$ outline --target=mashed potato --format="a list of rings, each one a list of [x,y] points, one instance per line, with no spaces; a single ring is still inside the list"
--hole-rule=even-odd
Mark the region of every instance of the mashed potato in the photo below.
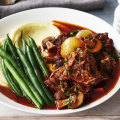
[[[22,48],[20,47],[22,47],[22,43],[20,38],[21,34],[21,31],[23,31],[23,37],[28,43],[28,36],[32,37],[35,41],[38,46],[41,46],[42,42],[43,39],[47,37],[52,36],[56,37],[60,34],[60,30],[55,26],[54,26],[52,22],[33,22],[29,23],[18,26],[9,32],[9,35],[13,42],[14,44],[15,42],[16,47]],[[1,62],[1,57],[0,59],[0,85],[7,87],[8,87],[8,85],[2,71]],[[0,46],[2,46],[4,41],[5,41],[5,38],[1,38],[0,41]],[[45,54],[41,54],[44,55],[45,57]]]

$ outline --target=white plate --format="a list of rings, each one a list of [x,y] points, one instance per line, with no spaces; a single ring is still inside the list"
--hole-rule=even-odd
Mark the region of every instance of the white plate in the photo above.
[[[4,37],[9,31],[17,25],[29,22],[38,21],[49,21],[56,20],[63,21],[75,24],[86,27],[96,32],[108,32],[110,37],[114,40],[115,46],[120,52],[120,35],[108,24],[102,20],[94,16],[87,13],[76,10],[64,8],[60,8],[52,7],[54,8],[48,7],[50,8],[42,8],[30,10],[22,12],[12,15],[9,16],[0,20],[0,37]],[[72,113],[89,109],[98,105],[102,103],[108,99],[116,93],[120,86],[120,79],[119,79],[115,87],[106,95],[100,99],[92,103],[76,109],[62,110],[41,110],[33,108],[28,107],[17,103],[11,100],[5,96],[1,94],[0,95],[0,103],[4,104],[15,109],[32,113],[44,114],[49,115],[47,114],[52,115]]]

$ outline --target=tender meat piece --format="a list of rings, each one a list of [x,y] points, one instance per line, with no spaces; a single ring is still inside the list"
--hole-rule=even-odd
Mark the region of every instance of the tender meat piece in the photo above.
[[[102,60],[101,58],[101,64],[100,62],[101,70],[101,71],[109,73],[111,73],[115,66],[116,66],[116,62],[114,58],[111,57],[108,53],[104,52],[103,53],[104,56]]]
[[[67,33],[61,33],[54,41],[55,46],[56,44],[57,50],[57,56],[60,56],[61,58],[61,45],[67,38]]]
[[[71,90],[75,92],[75,93],[79,91],[83,92],[84,94],[90,91],[91,88],[88,86],[83,85],[75,81],[71,82],[73,83],[73,87],[72,85]]]
[[[104,40],[108,39],[108,33],[98,33],[93,36],[98,39],[103,41]]]
[[[101,72],[101,73],[106,74],[109,76],[110,74],[113,75],[111,74],[114,69],[116,65],[116,61],[115,58],[111,57],[111,53],[110,53],[106,51],[102,51],[99,53],[94,55],[95,59],[96,57],[97,65],[98,67]],[[114,48],[112,52],[113,54],[114,50]]]
[[[94,37],[102,41],[103,49],[109,52],[112,50],[113,46],[113,40],[108,37],[108,33],[98,33],[97,35],[96,33]]]
[[[68,37],[67,38],[67,33],[62,33],[55,39],[54,44],[58,47],[62,46],[61,45]]]
[[[57,90],[59,91],[55,92],[54,96],[56,100],[65,99],[66,97],[66,96],[62,90]]]
[[[47,56],[44,58],[46,63],[54,63],[56,68],[57,68],[61,67],[64,63],[64,59],[60,56]]]
[[[61,67],[64,63],[64,59],[60,56],[56,56],[55,63],[56,65],[56,69],[57,68]]]
[[[75,60],[75,58],[77,55],[77,53],[75,52],[71,52],[70,56],[68,57],[69,61],[68,60],[67,64],[69,67],[72,66]]]
[[[77,54],[75,58],[73,63],[72,64],[72,66],[68,66],[71,65],[70,63],[69,65],[69,58],[68,60],[62,67],[60,67],[53,72],[47,81],[51,82],[50,83],[50,84],[45,84],[51,88],[51,84],[56,84],[59,81],[67,80],[68,81],[75,81],[82,85],[83,86],[87,87],[91,85],[95,85],[97,84],[101,81],[107,79],[103,77],[97,68],[96,62],[92,54],[88,53],[86,50],[78,49],[76,50],[78,51],[74,51],[75,53],[76,54]],[[73,54],[73,52],[72,52],[69,57],[71,61],[71,57]],[[85,93],[87,92],[85,91],[84,91]]]
[[[70,100],[70,105],[74,105],[73,106],[69,108],[75,108],[81,105],[83,103],[79,104],[76,103],[77,99],[74,95],[77,95],[80,91],[83,95],[84,96],[91,95],[92,91],[94,88],[105,80],[109,80],[109,77],[113,75],[111,74],[113,70],[116,65],[116,61],[114,57],[112,54],[114,51],[113,41],[112,40],[108,38],[108,34],[106,33],[99,33],[94,35],[93,38],[89,38],[91,39],[96,38],[102,43],[102,47],[100,51],[96,53],[92,53],[86,49],[84,48],[77,48],[75,51],[71,52],[67,58],[66,57],[63,65],[63,60],[64,60],[61,56],[60,51],[61,51],[61,47],[60,47],[63,42],[67,37],[68,36],[64,33],[65,34],[61,34],[58,38],[54,40],[53,44],[56,46],[57,46],[57,54],[53,57],[57,57],[57,59],[54,59],[56,64],[56,68],[58,68],[53,72],[51,73],[50,77],[46,80],[45,81],[46,86],[50,88],[51,92],[52,90],[56,99],[56,103],[59,109],[60,108],[61,108],[68,105],[68,102],[67,102],[72,93],[74,94],[72,97],[75,99],[71,102]],[[84,38],[83,42],[85,40]],[[81,99],[82,101],[84,100],[82,99]]]

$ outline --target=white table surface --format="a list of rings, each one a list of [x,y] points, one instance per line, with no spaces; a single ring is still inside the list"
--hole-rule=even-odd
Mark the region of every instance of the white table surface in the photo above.
[[[18,111],[0,104],[0,120],[18,120],[16,119],[25,120],[33,120],[37,119],[46,120],[62,120],[60,119],[67,120],[67,119],[74,120],[93,120],[120,120],[120,91],[118,91],[114,96],[102,104],[98,106],[91,109],[85,111],[72,114],[57,116],[47,116],[35,114],[28,113],[20,111]],[[117,4],[117,0],[104,0],[106,1],[105,8],[101,10],[87,11],[87,12],[97,16],[103,19],[107,22],[112,25],[114,16],[114,11],[118,3]]]

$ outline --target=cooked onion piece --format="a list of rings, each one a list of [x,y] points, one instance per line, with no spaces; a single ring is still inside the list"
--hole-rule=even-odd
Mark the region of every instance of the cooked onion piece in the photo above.
[[[69,38],[65,40],[61,46],[61,53],[62,57],[67,57],[69,54],[71,52],[76,48],[84,46],[83,45],[83,41],[82,40],[75,37],[69,37]]]
[[[77,39],[78,38],[82,37],[83,38],[87,37],[92,36],[92,32],[88,30],[80,30],[76,35]]]

